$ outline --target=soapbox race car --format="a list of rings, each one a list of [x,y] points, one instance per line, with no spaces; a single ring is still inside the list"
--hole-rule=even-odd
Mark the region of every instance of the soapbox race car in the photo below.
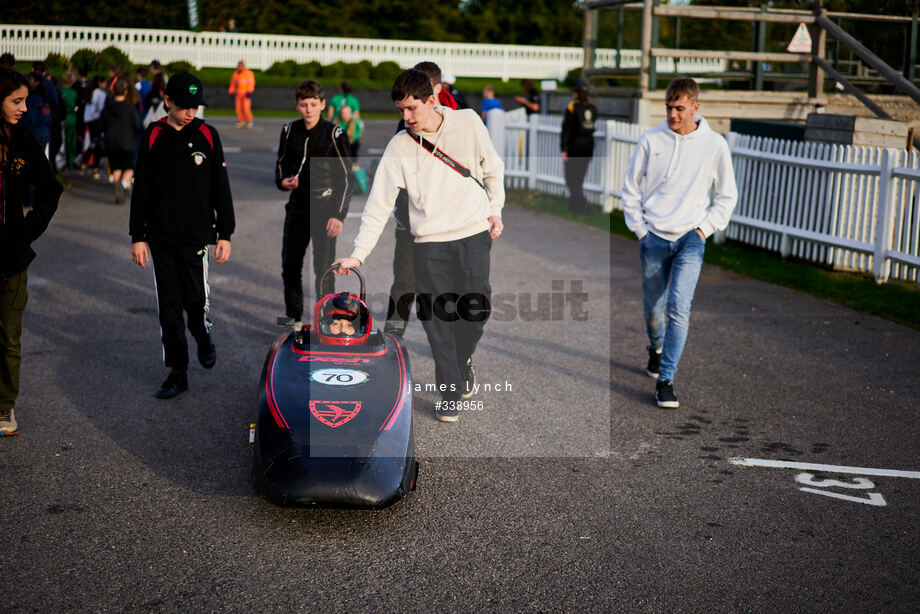
[[[284,333],[273,345],[266,358],[261,377],[253,444],[252,481],[257,490],[279,505],[379,508],[388,506],[414,490],[419,466],[415,454],[411,372],[408,354],[397,337],[373,329],[373,321],[365,300],[365,279],[354,269],[360,281],[360,296],[343,292],[324,296],[315,304],[312,325]]]

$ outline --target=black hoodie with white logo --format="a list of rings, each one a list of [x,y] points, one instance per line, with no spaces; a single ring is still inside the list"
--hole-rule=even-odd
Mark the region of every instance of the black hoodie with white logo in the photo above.
[[[229,240],[235,228],[235,221],[229,180],[220,139],[215,129],[197,118],[177,131],[164,118],[148,126],[142,138],[132,194],[129,231],[133,242],[193,244],[213,244],[218,240]]]

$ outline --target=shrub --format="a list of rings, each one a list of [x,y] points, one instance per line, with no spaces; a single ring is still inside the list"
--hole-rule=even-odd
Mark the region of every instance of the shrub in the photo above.
[[[77,50],[72,56],[70,60],[73,67],[85,74],[89,75],[98,71],[97,66],[97,53],[93,50],[86,48]]]
[[[348,68],[345,75],[352,79],[360,79],[365,80],[370,79],[373,69],[373,65],[368,59],[360,62],[352,64],[347,64]]]
[[[286,60],[273,63],[271,67],[265,71],[268,74],[283,77],[294,77],[298,75],[300,71],[299,66],[295,60]]]
[[[52,52],[46,56],[45,60],[46,69],[53,74],[57,75],[62,74],[72,67],[71,61],[63,55]]]
[[[396,62],[390,61],[384,61],[373,67],[371,71],[371,75],[374,80],[381,81],[393,81],[403,71]]]
[[[192,64],[186,61],[182,60],[179,60],[168,63],[165,67],[166,71],[168,75],[174,74],[178,72],[185,72],[194,73],[195,70]]]
[[[582,69],[580,66],[569,71],[568,72],[563,82],[563,84],[569,87],[569,88],[573,87],[577,80],[581,79],[581,73]]]
[[[298,75],[304,78],[315,78],[320,76],[322,69],[322,65],[317,61],[315,60],[307,63],[298,65]]]
[[[99,72],[106,73],[113,67],[118,66],[122,70],[130,70],[133,65],[128,56],[115,46],[109,46],[97,54],[96,63],[94,70]]]
[[[320,76],[327,79],[340,79],[345,77],[347,65],[341,61],[334,62],[336,63],[321,67]]]

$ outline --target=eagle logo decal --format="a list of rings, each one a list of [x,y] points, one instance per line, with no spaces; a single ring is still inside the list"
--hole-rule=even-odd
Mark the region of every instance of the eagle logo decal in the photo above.
[[[317,420],[330,427],[335,428],[347,423],[355,417],[361,410],[361,401],[316,401],[310,400],[309,407],[311,413]]]

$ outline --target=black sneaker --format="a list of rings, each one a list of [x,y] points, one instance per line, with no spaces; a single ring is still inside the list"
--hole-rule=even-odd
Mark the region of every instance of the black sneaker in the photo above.
[[[679,402],[674,392],[672,383],[669,381],[658,381],[656,384],[656,401],[658,406],[664,408],[679,408]]]
[[[475,373],[471,357],[466,362],[461,365],[461,377],[463,389],[461,396],[462,399],[466,399],[472,397],[475,393]]]
[[[209,335],[207,342],[199,344],[197,353],[199,362],[204,368],[209,369],[213,367],[216,363],[216,346],[211,340]]]
[[[182,392],[188,390],[188,383],[187,374],[183,372],[172,371],[168,376],[159,389],[155,393],[155,398],[166,399],[173,398]]]
[[[659,370],[661,357],[661,351],[657,351],[652,348],[652,345],[647,348],[649,357],[646,369],[647,375],[652,378],[657,379],[659,374]]]
[[[385,325],[384,329],[384,333],[391,334],[401,339],[403,336],[406,328],[407,322],[403,320],[388,320]]]

